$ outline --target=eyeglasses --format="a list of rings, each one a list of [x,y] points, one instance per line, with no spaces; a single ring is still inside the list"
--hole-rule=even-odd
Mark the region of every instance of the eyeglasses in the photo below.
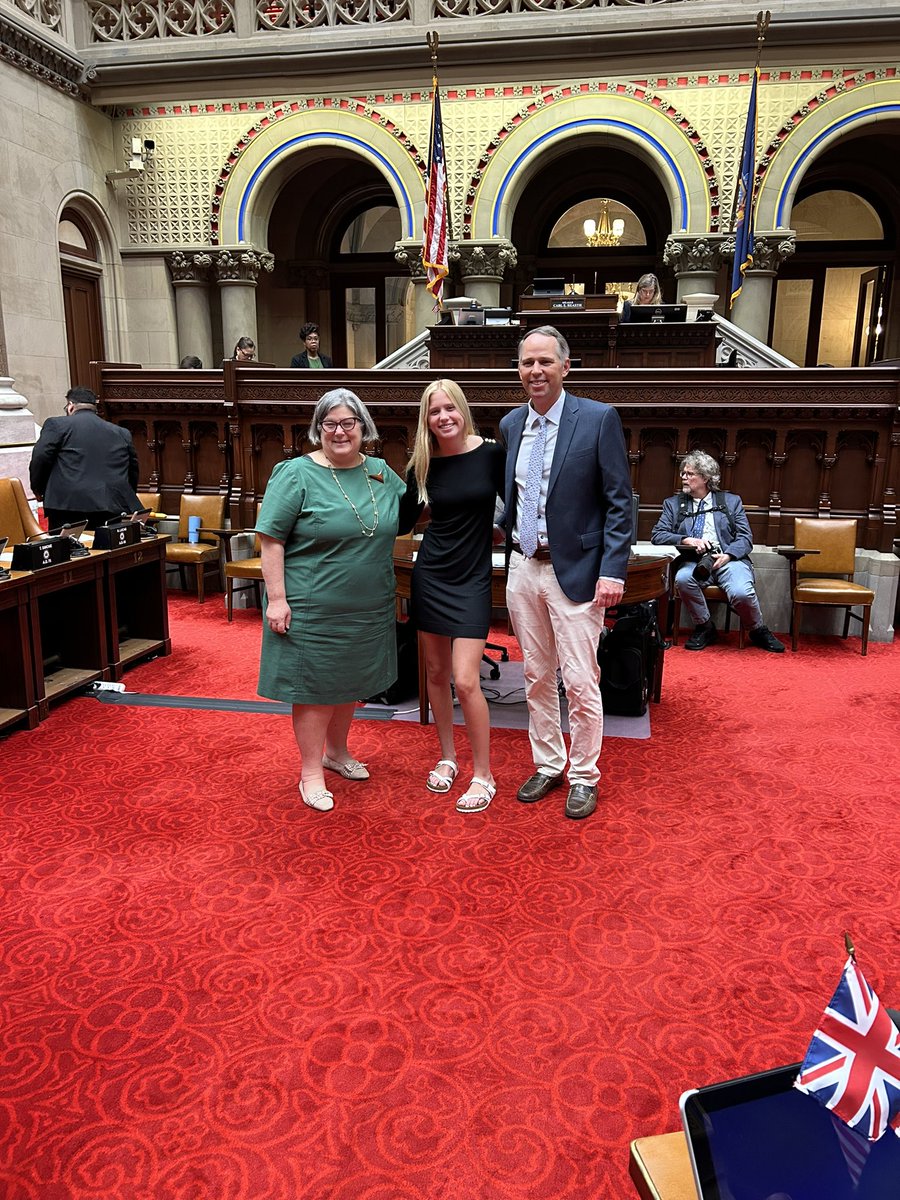
[[[698,473],[691,471],[681,471],[681,478],[699,478]]]
[[[356,417],[348,417],[338,421],[328,419],[321,421],[321,429],[325,432],[332,434],[336,432],[339,427],[346,432],[351,432],[359,421],[360,419]]]

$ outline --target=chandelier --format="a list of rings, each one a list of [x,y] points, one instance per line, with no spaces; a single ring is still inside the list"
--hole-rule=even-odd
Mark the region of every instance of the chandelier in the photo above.
[[[619,245],[625,229],[625,222],[621,217],[610,221],[608,209],[610,201],[604,198],[600,200],[599,222],[592,219],[586,219],[583,224],[583,229],[588,246],[595,247],[610,247]]]

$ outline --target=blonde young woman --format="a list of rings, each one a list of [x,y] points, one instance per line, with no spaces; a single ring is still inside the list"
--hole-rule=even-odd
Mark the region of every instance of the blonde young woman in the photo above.
[[[505,452],[501,446],[477,435],[466,398],[456,382],[439,378],[423,392],[403,511],[420,512],[428,504],[431,517],[413,570],[411,594],[411,617],[419,632],[419,642],[425,657],[429,699],[440,741],[440,760],[426,778],[426,788],[441,795],[450,792],[459,769],[454,740],[452,681],[463,712],[472,752],[473,778],[455,805],[460,813],[486,810],[497,789],[490,767],[490,728],[488,708],[480,687],[480,666],[490,623],[492,559],[495,501],[504,491]]]

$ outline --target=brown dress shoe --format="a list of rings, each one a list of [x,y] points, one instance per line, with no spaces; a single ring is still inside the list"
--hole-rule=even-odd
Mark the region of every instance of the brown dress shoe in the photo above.
[[[588,817],[595,811],[597,804],[597,790],[596,786],[581,784],[573,784],[569,790],[566,803],[566,817],[573,819],[580,819]]]
[[[561,785],[564,779],[564,775],[549,775],[538,771],[522,784],[517,793],[517,799],[524,803],[531,803],[539,801],[549,794],[552,790]]]

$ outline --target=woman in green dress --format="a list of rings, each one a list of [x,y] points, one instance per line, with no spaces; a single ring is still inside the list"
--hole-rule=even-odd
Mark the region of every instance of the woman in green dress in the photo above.
[[[396,680],[395,589],[392,554],[398,523],[398,506],[406,484],[383,460],[362,454],[361,444],[378,438],[376,428],[368,411],[356,395],[343,387],[326,393],[316,406],[309,433],[312,453],[277,464],[269,480],[256,526],[261,542],[266,601],[258,692],[263,696],[292,704],[293,729],[302,759],[300,793],[305,805],[327,812],[335,803],[325,780],[325,769],[350,780],[366,780],[370,773],[349,751],[347,741],[356,701],[384,690]]]

